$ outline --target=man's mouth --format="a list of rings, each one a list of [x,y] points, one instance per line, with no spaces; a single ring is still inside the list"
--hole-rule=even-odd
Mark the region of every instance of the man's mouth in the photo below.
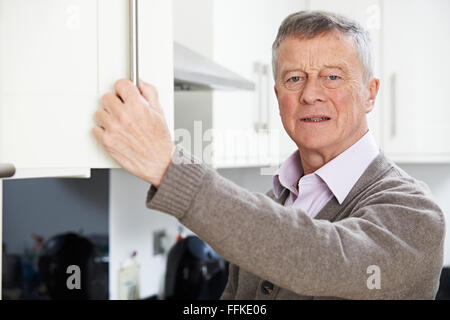
[[[308,118],[302,118],[301,121],[308,122],[322,122],[327,121],[332,119],[328,117],[310,117]]]

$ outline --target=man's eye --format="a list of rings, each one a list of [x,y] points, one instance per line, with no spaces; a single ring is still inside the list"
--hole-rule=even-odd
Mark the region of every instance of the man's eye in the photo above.
[[[332,80],[339,80],[340,77],[336,75],[331,75],[327,77],[329,78],[327,79]]]
[[[300,81],[301,78],[297,76],[293,76],[295,77],[291,77],[290,79],[287,80],[291,82],[296,82]]]

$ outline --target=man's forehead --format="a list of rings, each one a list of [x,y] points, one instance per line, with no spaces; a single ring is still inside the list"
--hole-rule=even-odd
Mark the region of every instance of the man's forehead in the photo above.
[[[339,68],[345,71],[353,68],[359,66],[359,60],[357,55],[357,51],[353,43],[349,41],[345,38],[332,36],[322,36],[310,39],[304,39],[292,37],[287,38],[281,42],[278,53],[278,61],[281,71],[303,69],[321,69],[329,67]]]
[[[345,74],[349,75],[355,72],[352,68],[347,62],[343,61],[334,61],[336,62],[330,60],[324,63],[309,64],[305,63],[281,63],[280,74],[282,78],[287,74],[291,72],[303,72],[301,73],[318,72],[328,69],[336,69],[340,70]]]
[[[349,70],[351,66],[347,61],[341,60],[335,60],[337,61],[330,60],[326,60],[321,63],[317,63],[313,64],[303,62],[297,62],[299,61],[293,62],[285,61],[285,62],[282,66],[282,71],[287,70],[287,71],[294,70],[298,70],[305,71],[308,69],[323,69],[327,68],[340,69],[343,71],[345,71]]]
[[[325,48],[331,48],[338,49],[341,51],[352,52],[356,51],[355,43],[351,37],[336,31],[334,31],[315,36],[316,37],[308,38],[294,35],[288,36],[280,42],[280,48],[288,46],[292,48],[292,47],[303,48],[303,50],[307,50],[312,51],[317,50],[321,50]]]

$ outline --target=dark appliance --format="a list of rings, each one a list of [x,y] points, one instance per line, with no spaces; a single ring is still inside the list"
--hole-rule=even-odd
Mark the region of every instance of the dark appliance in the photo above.
[[[222,258],[206,243],[196,236],[191,235],[176,242],[168,254],[165,282],[165,299],[172,300],[183,300],[187,299],[194,300],[214,300],[219,299],[224,289],[228,279],[228,262]]]
[[[70,232],[63,234],[57,235],[46,241],[42,250],[39,260],[39,269],[42,280],[46,286],[50,299],[78,300],[93,299],[108,299],[108,263],[103,261],[95,245],[87,238]],[[80,288],[74,288],[70,289],[67,284],[67,280],[72,275],[68,271],[68,266],[75,265],[79,267],[80,273]]]

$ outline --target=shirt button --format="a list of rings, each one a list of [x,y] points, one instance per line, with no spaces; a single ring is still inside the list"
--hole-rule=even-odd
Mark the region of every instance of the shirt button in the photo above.
[[[266,295],[270,295],[272,293],[274,285],[271,282],[267,281],[263,281],[261,288],[262,292]]]

